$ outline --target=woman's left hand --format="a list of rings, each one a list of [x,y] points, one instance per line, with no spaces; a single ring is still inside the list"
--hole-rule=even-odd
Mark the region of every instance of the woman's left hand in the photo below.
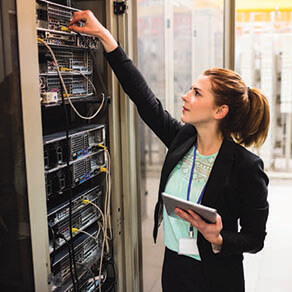
[[[216,219],[216,223],[212,224],[208,223],[205,221],[198,215],[191,210],[188,210],[188,212],[183,211],[182,209],[176,208],[175,211],[178,216],[183,219],[187,221],[199,231],[204,237],[204,238],[212,244],[217,245],[222,245],[223,241],[223,239],[220,233],[223,227],[221,217],[218,213]]]

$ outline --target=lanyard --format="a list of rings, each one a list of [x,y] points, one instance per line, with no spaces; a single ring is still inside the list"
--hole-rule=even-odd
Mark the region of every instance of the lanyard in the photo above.
[[[187,194],[187,199],[189,202],[190,197],[191,183],[192,185],[193,174],[195,165],[196,153],[196,146],[195,144],[194,149],[193,159],[192,166],[189,181],[188,185]],[[202,199],[203,194],[205,189],[206,184],[205,184],[197,201],[197,204],[200,204]],[[194,226],[190,225],[189,232],[190,237],[192,238],[193,236],[193,227]]]
[[[189,202],[190,197],[191,183],[192,185],[193,174],[195,165],[196,153],[196,146],[194,146],[194,150],[192,166],[190,174],[188,186],[187,193],[187,199]],[[205,187],[205,184],[204,186],[199,197],[197,201],[197,204],[200,204],[201,202]]]

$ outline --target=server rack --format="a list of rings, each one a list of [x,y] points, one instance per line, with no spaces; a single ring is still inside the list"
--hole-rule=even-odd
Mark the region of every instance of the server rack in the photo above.
[[[90,37],[81,40],[73,46],[67,30],[57,31],[53,27],[46,29],[43,21],[38,30],[38,17],[44,17],[42,12],[37,12],[37,0],[4,0],[0,2],[1,12],[1,27],[0,34],[1,40],[0,49],[3,55],[4,66],[0,66],[1,79],[4,71],[7,77],[1,85],[7,101],[1,98],[1,116],[8,124],[2,123],[0,128],[6,136],[1,142],[1,161],[4,157],[6,171],[1,167],[1,174],[8,173],[1,177],[1,197],[11,197],[9,208],[13,208],[19,212],[10,220],[15,229],[3,230],[8,239],[1,253],[11,260],[1,264],[0,287],[7,291],[72,291],[70,256],[67,242],[71,242],[76,251],[76,273],[81,291],[99,290],[98,280],[105,281],[101,288],[105,291],[114,277],[116,291],[141,291],[142,279],[139,218],[139,183],[136,170],[138,165],[136,143],[136,114],[128,100],[123,98],[123,94],[112,74],[107,71],[101,50],[95,55],[103,80],[107,80],[107,86],[113,98],[105,114],[98,115],[91,123],[83,122],[76,116],[73,110],[69,110],[69,130],[64,141],[65,125],[61,86],[57,90],[58,82],[56,70],[45,44],[37,39],[47,40],[61,66],[65,68],[62,74],[67,91],[64,95],[65,107],[70,109],[68,95],[74,105],[81,115],[93,114],[102,100],[104,91],[94,71],[95,67],[87,53],[88,42],[98,50],[98,40],[94,40]],[[111,211],[113,238],[110,257],[105,257],[104,262],[113,260],[115,268],[115,276],[110,266],[91,266],[91,258],[98,262],[100,254],[93,254],[93,250],[100,250],[103,230],[99,228],[102,217],[93,205],[100,206],[103,212],[105,179],[107,165],[104,145],[110,151],[113,177]],[[71,1],[80,9],[91,9],[114,34],[126,50],[132,54],[125,29],[130,15],[114,16],[113,1]],[[68,185],[72,185],[72,223],[76,225],[71,238],[68,222],[68,191]],[[105,133],[95,146],[88,142],[94,131]],[[6,178],[17,191],[21,191],[21,195],[6,192]],[[1,204],[0,233],[7,222],[2,210],[7,204]],[[51,3],[70,6],[70,1],[49,1]],[[14,210],[7,209],[9,214],[14,214]],[[69,48],[63,40],[71,42]],[[80,70],[85,76],[72,70]],[[56,43],[57,38],[64,42]],[[97,88],[96,93],[91,83]],[[91,242],[92,236],[97,240]],[[96,155],[94,159],[88,159]]]
[[[51,1],[41,0],[36,0],[36,16],[39,64],[39,82],[42,117],[44,160],[49,240],[49,251],[50,263],[49,286],[52,291],[113,291],[115,283],[111,248],[112,230],[109,224],[110,176],[110,157],[108,148],[107,118],[105,112],[108,96],[97,66],[94,54],[101,54],[101,47],[98,39],[92,36],[77,34],[68,30],[67,25],[77,9]],[[96,78],[96,73],[100,78]]]

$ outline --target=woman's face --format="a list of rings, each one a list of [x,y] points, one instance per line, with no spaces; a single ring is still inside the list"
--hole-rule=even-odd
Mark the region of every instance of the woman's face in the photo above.
[[[181,118],[182,122],[194,125],[195,127],[207,125],[211,123],[217,122],[215,113],[218,108],[215,104],[214,96],[211,90],[211,83],[208,76],[201,75],[194,83],[191,88],[182,98],[183,101],[182,116]]]

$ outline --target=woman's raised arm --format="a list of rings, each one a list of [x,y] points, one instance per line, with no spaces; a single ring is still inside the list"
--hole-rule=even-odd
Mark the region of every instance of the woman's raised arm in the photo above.
[[[69,29],[76,32],[81,33],[92,35],[98,37],[107,53],[112,51],[116,49],[118,46],[117,42],[112,35],[97,19],[93,13],[89,10],[84,10],[86,11],[82,11],[74,12],[73,17],[68,26]]]

